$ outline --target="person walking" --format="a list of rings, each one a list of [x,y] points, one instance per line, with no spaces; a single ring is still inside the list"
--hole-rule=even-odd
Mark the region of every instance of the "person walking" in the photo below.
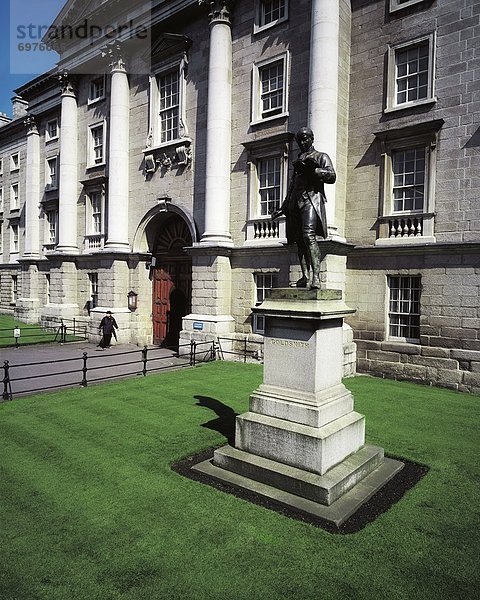
[[[102,337],[98,345],[102,351],[106,348],[110,348],[111,341],[112,335],[117,339],[115,329],[118,329],[118,326],[111,312],[112,311],[107,311],[105,316],[102,319],[99,326],[99,329],[102,333]]]

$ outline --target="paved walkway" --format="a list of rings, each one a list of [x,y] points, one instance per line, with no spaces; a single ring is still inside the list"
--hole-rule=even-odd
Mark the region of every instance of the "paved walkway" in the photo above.
[[[8,360],[11,390],[13,398],[32,393],[68,387],[79,387],[85,378],[88,385],[117,378],[142,376],[144,367],[142,348],[134,345],[119,344],[102,351],[93,343],[83,342],[59,343],[11,348],[0,348],[0,402],[5,391],[5,383],[1,383],[5,376],[4,363]],[[158,372],[162,370],[189,366],[188,348],[181,349],[182,356],[178,357],[174,351],[156,347],[149,347],[147,351],[147,373]],[[86,353],[86,373],[84,371]]]

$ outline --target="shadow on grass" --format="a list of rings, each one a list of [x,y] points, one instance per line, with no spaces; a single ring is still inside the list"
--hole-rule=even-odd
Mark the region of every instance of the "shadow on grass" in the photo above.
[[[216,399],[210,397],[199,395],[195,395],[194,398],[198,401],[196,405],[207,408],[216,413],[217,418],[209,421],[201,426],[218,432],[224,436],[230,445],[234,446],[235,436],[235,419],[238,414],[231,408]]]

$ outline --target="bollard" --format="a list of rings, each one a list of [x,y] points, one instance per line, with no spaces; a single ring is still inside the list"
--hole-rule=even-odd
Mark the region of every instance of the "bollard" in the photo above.
[[[144,348],[142,350],[143,369],[142,372],[143,376],[145,377],[147,373],[147,354],[148,350],[147,346],[144,346]]]
[[[83,355],[83,366],[82,370],[83,374],[83,378],[81,383],[81,387],[86,387],[88,386],[87,377],[87,360],[88,356],[86,352],[84,352]]]
[[[3,388],[2,400],[6,401],[7,400],[12,400],[12,396],[11,385],[9,374],[9,361],[5,360],[3,365],[4,369]]]

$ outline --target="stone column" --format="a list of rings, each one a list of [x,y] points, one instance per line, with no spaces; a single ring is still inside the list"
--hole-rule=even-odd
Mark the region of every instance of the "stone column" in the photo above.
[[[75,91],[71,80],[66,72],[58,76],[62,87],[61,100],[61,118],[59,176],[59,224],[57,252],[69,254],[78,254],[77,237],[77,224],[78,176],[77,171],[78,165],[77,150],[78,136],[77,113],[77,100]]]
[[[125,62],[120,46],[116,45],[106,51],[111,60],[111,82],[110,107],[108,171],[109,175],[107,214],[107,225],[108,237],[104,248],[112,251],[129,251],[128,230],[129,164],[129,85]]]
[[[39,212],[40,190],[40,149],[39,132],[34,117],[29,115],[24,121],[27,131],[27,151],[26,172],[25,205],[25,247],[23,258],[36,259],[40,258],[39,249]]]
[[[231,0],[201,0],[202,4],[210,5],[210,39],[208,77],[207,121],[206,164],[205,207],[205,227],[200,244],[233,247],[230,231],[230,186],[231,164],[231,105],[232,83],[232,44],[230,14]]]
[[[326,152],[336,167],[337,141],[338,78],[339,74],[339,0],[312,0],[309,81],[308,126],[314,131],[316,149]],[[335,210],[335,186],[327,186],[328,200],[326,207],[329,236],[338,237]]]

